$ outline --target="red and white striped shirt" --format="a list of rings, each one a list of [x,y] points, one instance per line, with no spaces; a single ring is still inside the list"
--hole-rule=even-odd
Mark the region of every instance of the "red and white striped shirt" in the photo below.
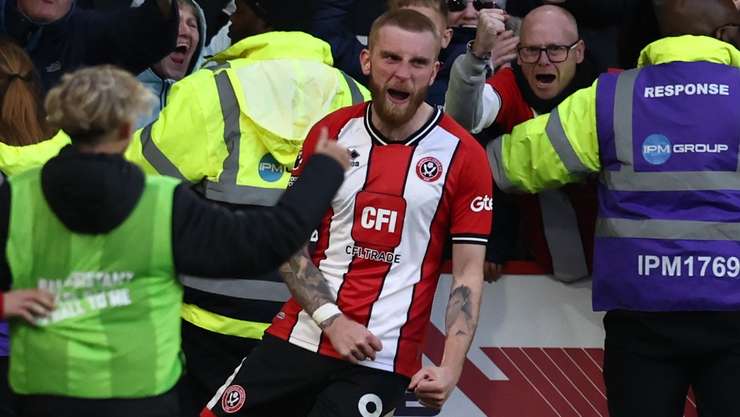
[[[344,314],[364,325],[383,342],[383,348],[374,361],[364,361],[361,365],[411,376],[420,368],[421,350],[440,271],[444,246],[451,235],[453,243],[485,244],[490,231],[492,215],[492,178],[484,150],[465,130],[438,109],[425,125],[403,142],[390,142],[372,126],[369,102],[334,112],[315,125],[306,141],[293,175],[299,176],[316,143],[321,127],[328,127],[329,135],[352,152],[353,159],[344,181],[320,226],[313,260],[325,277]],[[303,348],[332,357],[340,357],[320,329],[295,300],[290,299],[273,321],[267,332]]]

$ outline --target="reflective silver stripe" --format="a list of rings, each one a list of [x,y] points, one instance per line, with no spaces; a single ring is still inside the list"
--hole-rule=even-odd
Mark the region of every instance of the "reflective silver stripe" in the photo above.
[[[226,71],[222,71],[215,76],[215,78],[224,124],[224,142],[229,153],[223,163],[223,170],[218,181],[223,184],[236,184],[239,167],[240,139],[240,110],[236,94]]]
[[[196,187],[200,190],[205,197],[211,200],[235,204],[248,205],[271,206],[275,205],[279,200],[285,190],[281,189],[274,189],[257,187],[245,185],[217,183],[209,181],[204,181]]]
[[[676,173],[678,172],[665,172],[645,173],[625,171],[615,172],[603,171],[600,178],[603,183],[607,185],[609,189],[620,191],[664,191],[721,190],[740,190],[740,176],[735,172],[713,172],[707,171]]]
[[[597,222],[596,237],[633,238],[683,240],[704,240],[727,241],[737,241],[740,234],[740,223],[727,223],[696,221],[652,220],[644,220],[618,219],[612,218],[606,219],[600,218]]]
[[[546,128],[546,132],[551,144],[569,173],[576,175],[581,174],[586,174],[590,172],[586,166],[581,162],[570,142],[563,128],[559,115],[559,111],[556,107],[550,114]]]
[[[155,121],[144,127],[141,133],[140,138],[142,149],[142,153],[144,157],[157,171],[161,175],[177,178],[181,180],[187,180],[180,171],[161,151],[153,141],[151,133]]]
[[[223,162],[223,169],[218,182],[203,181],[199,187],[207,199],[234,204],[243,204],[269,206],[275,205],[285,190],[242,185],[237,184],[237,179],[240,166],[239,164],[241,140],[240,121],[240,109],[235,90],[226,71],[216,72],[215,79],[224,125],[224,143],[229,153]]]
[[[633,110],[634,88],[637,77],[640,73],[640,69],[633,69],[620,74],[616,85],[613,120],[614,127],[616,152],[618,160],[633,169]]]
[[[348,86],[351,94],[353,104],[357,104],[365,102],[365,99],[361,91],[356,83],[354,79],[344,72],[339,70]]]
[[[502,190],[512,190],[515,188],[508,178],[505,171],[503,163],[503,137],[500,136],[487,144],[486,149],[490,168],[493,174],[496,185]]]
[[[559,190],[546,190],[538,194],[541,210],[545,237],[551,255],[555,279],[566,282],[571,282],[585,277],[589,274],[575,211],[565,193]]]
[[[259,300],[277,302],[286,302],[291,296],[287,286],[283,283],[270,281],[243,279],[213,279],[201,278],[184,275],[180,275],[179,279],[184,286],[211,294],[221,295],[240,299]]]

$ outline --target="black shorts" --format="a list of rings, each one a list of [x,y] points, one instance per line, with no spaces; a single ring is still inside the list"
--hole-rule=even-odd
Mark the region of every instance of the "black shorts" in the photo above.
[[[348,362],[316,354],[266,334],[262,342],[240,365],[203,411],[201,417],[224,416],[281,417],[381,417],[391,413],[403,399],[410,380],[402,375],[352,364]]]

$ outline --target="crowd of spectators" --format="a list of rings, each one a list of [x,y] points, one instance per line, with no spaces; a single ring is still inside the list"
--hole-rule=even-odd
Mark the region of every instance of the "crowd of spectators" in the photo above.
[[[359,60],[372,21],[389,8],[412,8],[429,17],[438,29],[441,41],[440,69],[427,97],[428,104],[441,106],[484,145],[523,121],[550,111],[574,91],[592,85],[600,73],[635,67],[640,50],[659,36],[659,26],[652,1],[634,0],[345,0],[281,1],[279,7],[270,4],[277,0],[136,0],[131,3],[115,0],[0,0],[0,170],[6,175],[17,173],[18,146],[35,146],[39,164],[69,142],[67,136],[48,127],[42,104],[46,92],[59,83],[64,74],[85,66],[113,64],[136,75],[158,99],[152,112],[138,121],[136,128],[151,129],[167,105],[173,85],[204,68],[217,68],[231,59],[222,53],[229,46],[272,30],[298,31],[321,40],[331,47],[331,64],[361,84],[368,85]],[[569,282],[589,276],[595,215],[595,184],[586,182],[534,196],[507,196],[497,189],[494,201],[495,221],[487,255],[486,278],[496,280],[513,260],[534,261],[541,272],[553,273],[556,278]],[[168,128],[178,133],[178,122],[167,125],[160,119],[160,135]],[[2,409],[8,403],[0,392],[0,416],[12,414]],[[283,24],[265,26],[267,14]],[[0,324],[0,339],[7,337],[7,328]],[[6,374],[7,362],[0,360],[0,372]],[[0,356],[7,353],[0,344]]]

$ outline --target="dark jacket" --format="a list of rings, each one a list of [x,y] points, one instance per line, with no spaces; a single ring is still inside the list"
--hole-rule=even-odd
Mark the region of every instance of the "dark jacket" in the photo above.
[[[155,0],[148,0],[140,8],[126,8],[108,12],[84,10],[74,4],[68,14],[59,20],[48,24],[34,23],[17,10],[17,0],[0,0],[0,34],[8,35],[19,43],[29,53],[47,91],[57,83],[63,74],[84,66],[104,64],[113,64],[138,74],[174,50],[177,38],[179,17],[176,2],[172,2],[172,12],[169,19],[165,19]]]
[[[205,277],[254,276],[274,270],[304,245],[329,206],[330,202],[343,180],[343,172],[339,165],[328,157],[320,155],[311,160],[305,173],[283,196],[276,206],[248,211],[234,211],[204,200],[184,184],[177,186],[174,195],[172,222],[172,234],[174,266],[177,273]],[[117,155],[81,154],[70,145],[42,168],[42,186],[44,197],[59,220],[73,232],[83,234],[105,234],[121,224],[135,208],[144,188],[144,175],[139,168]],[[9,182],[5,181],[0,188],[0,246],[3,250],[0,256],[0,292],[9,289],[12,279],[6,256],[11,192]]]

